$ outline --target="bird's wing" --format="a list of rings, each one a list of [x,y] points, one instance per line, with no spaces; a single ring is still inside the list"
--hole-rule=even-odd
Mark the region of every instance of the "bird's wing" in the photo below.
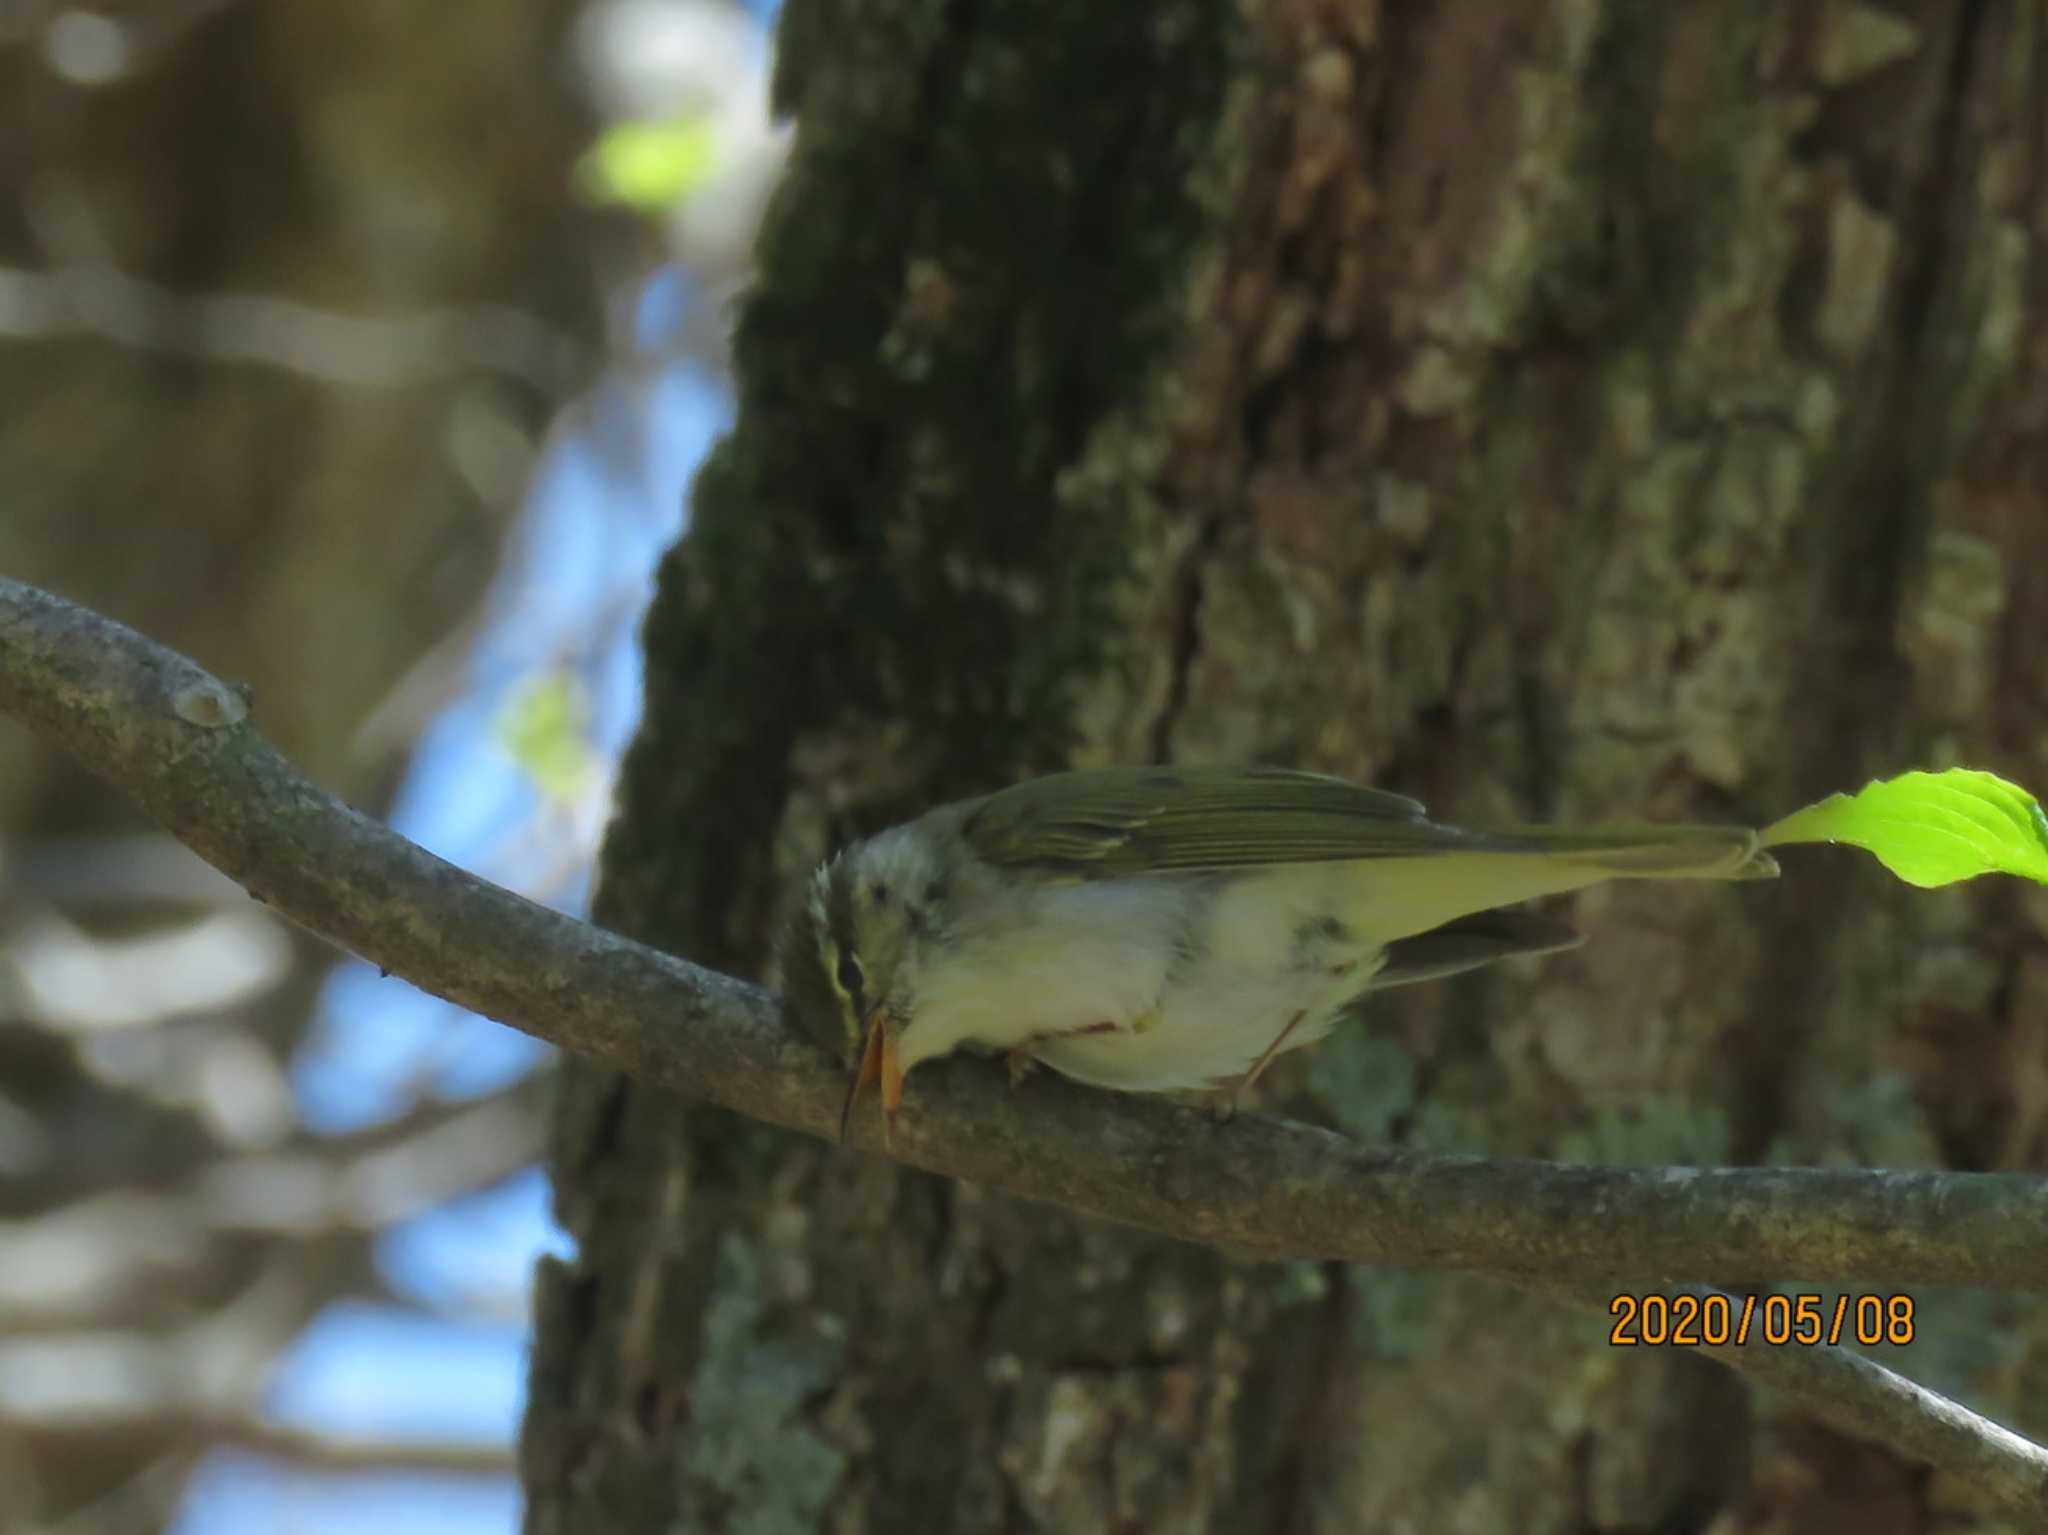
[[[1317,774],[1281,769],[1154,767],[1081,771],[1031,780],[990,796],[973,808],[962,828],[975,852],[994,864],[1046,866],[1082,878],[1122,878],[1140,874],[1216,871],[1282,863],[1403,856],[1476,844],[1468,834],[1431,822],[1417,801]]]
[[[968,808],[961,829],[975,853],[997,866],[1035,866],[1084,880],[1227,871],[1282,864],[1470,853],[1520,853],[1581,861],[1611,877],[1769,877],[1777,869],[1746,828],[1674,826],[1571,831],[1539,826],[1480,833],[1433,822],[1420,802],[1332,777],[1282,768],[1110,768],[1052,775],[999,791]]]

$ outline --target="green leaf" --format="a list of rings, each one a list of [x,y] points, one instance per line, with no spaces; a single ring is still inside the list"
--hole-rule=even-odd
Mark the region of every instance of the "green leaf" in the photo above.
[[[599,201],[625,204],[646,213],[661,213],[679,204],[710,181],[717,172],[719,147],[715,124],[707,113],[660,121],[626,121],[607,129],[584,157],[579,172],[586,190]]]
[[[583,735],[588,709],[583,692],[573,677],[561,671],[535,675],[514,689],[500,710],[494,729],[497,742],[512,755],[544,798],[558,804],[572,804],[597,780],[599,761]]]
[[[1941,886],[1991,872],[2003,872],[2048,884],[2048,818],[2034,795],[1988,772],[1956,768],[1937,773],[1915,772],[1871,783],[1854,795],[1837,794],[1786,817],[1765,830],[1759,840],[1764,847],[1790,843],[1845,842],[1869,850],[1902,881],[1921,887]]]

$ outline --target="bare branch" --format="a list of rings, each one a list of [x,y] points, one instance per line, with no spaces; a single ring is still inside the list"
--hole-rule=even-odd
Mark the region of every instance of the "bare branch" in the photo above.
[[[204,1171],[192,1190],[209,1224],[220,1230],[313,1235],[370,1234],[448,1201],[490,1186],[537,1160],[542,1150],[541,1101],[549,1086],[545,1074],[537,1074],[485,1099],[467,1103],[428,1102],[398,1121],[325,1144],[310,1138],[297,1151],[229,1159]]]
[[[251,1416],[198,1424],[198,1432],[216,1444],[249,1450],[302,1468],[320,1471],[414,1471],[509,1475],[516,1469],[511,1445],[503,1443],[401,1438],[372,1438],[310,1430]]]
[[[1091,1091],[1044,1075],[1014,1094],[982,1062],[951,1060],[925,1067],[892,1151],[900,1160],[1127,1224],[1255,1254],[1641,1282],[1647,1276],[1737,1272],[1768,1278],[2037,1288],[2048,1282],[2048,1180],[2021,1175],[1824,1169],[1604,1167],[1427,1154],[1358,1144],[1327,1130],[1251,1114],[1220,1127],[1205,1113],[1156,1099]],[[0,580],[0,705],[32,721],[138,799],[188,844],[292,920],[433,993],[552,1043],[751,1116],[828,1139],[835,1134],[845,1080],[842,1068],[785,1026],[773,995],[549,910],[447,864],[307,783],[241,720],[196,724],[179,714],[240,713],[240,696],[190,662],[115,623],[18,584]],[[877,1148],[880,1123],[860,1118],[855,1141]]]
[[[252,1283],[225,1304],[167,1335],[106,1329],[0,1339],[0,1421],[62,1430],[95,1429],[151,1421],[237,1418],[253,1410],[277,1351],[317,1312],[325,1296],[318,1264],[295,1252],[266,1266]]]
[[[106,1330],[0,1343],[0,1422],[230,1445],[323,1470],[427,1470],[506,1474],[513,1466],[511,1447],[506,1443],[360,1437],[297,1426],[262,1417],[256,1401],[276,1351],[317,1306],[320,1288],[281,1264],[229,1305],[166,1337]]]
[[[1205,1113],[1158,1100],[1101,1093],[1045,1078],[1014,1094],[984,1062],[950,1061],[925,1068],[891,1152],[905,1162],[1102,1218],[1254,1255],[1490,1271],[1540,1286],[1646,1285],[1673,1276],[1726,1273],[1820,1281],[2039,1287],[2048,1280],[2048,1180],[2007,1174],[1759,1168],[1624,1168],[1428,1155],[1356,1144],[1328,1131],[1254,1115],[1219,1126]],[[832,1136],[845,1080],[841,1068],[787,1028],[771,994],[549,911],[435,858],[304,781],[248,725],[241,696],[187,660],[110,621],[28,587],[0,580],[0,706],[25,718],[138,800],[177,836],[288,918],[440,996],[636,1076],[806,1134]],[[1832,1418],[1958,1470],[2012,1506],[2048,1509],[2048,1453],[1856,1356],[1825,1349],[1769,1351],[1754,1344],[1726,1361],[1772,1379]],[[863,1117],[855,1138],[874,1149],[880,1127]]]
[[[225,1250],[216,1239],[256,1235],[302,1241],[370,1235],[448,1200],[491,1186],[538,1159],[541,1150],[540,1101],[547,1089],[546,1074],[537,1074],[487,1098],[463,1103],[425,1102],[397,1121],[345,1136],[304,1138],[289,1149],[229,1158],[204,1168],[177,1191],[103,1193],[24,1220],[0,1223],[0,1336],[61,1327],[122,1325],[163,1301],[166,1288],[204,1269]]]
[[[215,360],[266,363],[338,385],[375,388],[401,387],[462,368],[487,368],[515,377],[552,398],[568,394],[580,372],[575,345],[528,315],[501,306],[429,311],[403,318],[359,318],[269,296],[230,293],[184,294],[102,267],[79,266],[48,272],[0,267],[0,335],[32,337],[76,333],[94,335],[131,347]]]
[[[1855,1352],[1842,1347],[1771,1344],[1753,1327],[1745,1343],[1697,1344],[1698,1351],[1780,1393],[1831,1426],[1935,1466],[1992,1495],[2005,1506],[2039,1513],[2048,1509],[2048,1450]],[[1590,1287],[1534,1278],[1520,1282],[1520,1287],[1607,1313],[1612,1295]],[[1686,1293],[1702,1298],[1719,1293],[1696,1284],[1662,1284],[1658,1288],[1666,1297]],[[1724,1296],[1737,1316],[1743,1312],[1743,1297]]]

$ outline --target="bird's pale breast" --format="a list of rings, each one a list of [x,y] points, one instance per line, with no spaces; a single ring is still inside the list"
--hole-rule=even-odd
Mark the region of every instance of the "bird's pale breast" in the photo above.
[[[1346,883],[1328,868],[1320,871],[1291,870],[1205,883],[1187,915],[1191,940],[1163,981],[1154,1007],[1118,1031],[1048,1039],[1034,1051],[1045,1063],[1078,1080],[1123,1090],[1166,1091],[1207,1087],[1248,1071],[1285,1030],[1288,1051],[1324,1038],[1383,962],[1384,947],[1340,918],[1342,892],[1356,887],[1355,869]]]
[[[1329,1031],[1345,1004],[1364,990],[1384,957],[1381,945],[1337,914],[1356,893],[1358,873],[1327,866],[1317,871],[1069,883],[1000,896],[976,908],[949,937],[946,956],[920,973],[916,1010],[902,1041],[904,1069],[964,1044],[1024,1052],[1083,1082],[1127,1090],[1161,1091],[1204,1087],[1247,1071],[1299,1014],[1285,1047],[1308,1045]]]

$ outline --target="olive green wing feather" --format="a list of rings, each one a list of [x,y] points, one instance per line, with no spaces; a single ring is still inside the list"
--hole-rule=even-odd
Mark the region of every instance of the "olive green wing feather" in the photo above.
[[[1420,802],[1322,775],[1279,768],[1116,768],[1059,774],[1019,784],[983,800],[964,823],[965,834],[976,852],[995,864],[1052,866],[1082,877],[1115,878],[1150,872],[1195,872],[1294,862],[1414,855],[1451,845],[1469,845],[1467,835],[1431,822]]]
[[[1433,822],[1418,801],[1323,775],[1275,768],[1151,768],[1110,769],[1050,775],[999,792],[970,807],[961,829],[976,853],[998,866],[1035,866],[1086,879],[1241,870],[1264,865],[1468,853],[1524,853],[1586,860],[1616,876],[1762,877],[1776,871],[1746,828],[1654,827],[1575,832],[1540,827],[1476,833]]]

